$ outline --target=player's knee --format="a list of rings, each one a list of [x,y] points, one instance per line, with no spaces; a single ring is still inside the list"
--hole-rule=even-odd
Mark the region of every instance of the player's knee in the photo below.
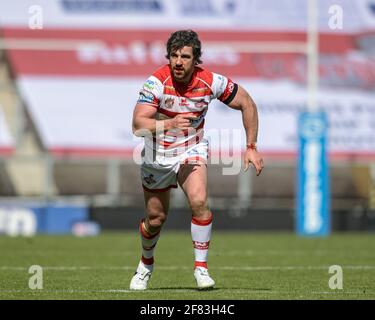
[[[149,217],[149,221],[150,227],[156,230],[156,229],[160,229],[166,220],[166,215],[158,215],[153,217]]]
[[[209,210],[208,207],[207,199],[201,197],[197,197],[195,198],[190,200],[190,206],[194,216],[199,216],[197,217],[204,215]]]

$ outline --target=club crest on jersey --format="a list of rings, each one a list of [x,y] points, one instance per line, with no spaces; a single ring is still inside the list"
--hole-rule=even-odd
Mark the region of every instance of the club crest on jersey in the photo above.
[[[165,101],[165,107],[169,109],[171,109],[173,107],[174,103],[174,99],[172,98],[167,98]]]
[[[148,184],[151,184],[156,183],[156,182],[153,177],[155,176],[152,174],[151,174],[147,176],[142,179]]]

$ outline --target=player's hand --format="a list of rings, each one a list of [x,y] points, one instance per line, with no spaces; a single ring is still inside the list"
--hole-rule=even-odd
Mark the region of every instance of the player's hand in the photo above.
[[[187,129],[191,127],[192,125],[192,120],[196,120],[197,118],[198,117],[193,114],[195,113],[188,113],[184,114],[180,114],[171,119],[171,126],[172,128]]]
[[[251,149],[247,149],[245,153],[244,160],[244,171],[247,171],[249,167],[249,164],[252,163],[256,170],[257,177],[260,174],[264,166],[263,158],[262,157],[257,151],[258,150]]]

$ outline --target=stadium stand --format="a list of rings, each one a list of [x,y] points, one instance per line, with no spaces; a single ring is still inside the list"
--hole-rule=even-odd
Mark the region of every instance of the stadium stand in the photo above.
[[[0,70],[0,104],[3,108],[4,112],[5,128],[9,128],[8,139],[12,143],[1,150],[8,155],[4,167],[4,171],[1,175],[8,177],[8,190],[13,190],[10,194],[14,194],[22,196],[37,196],[43,194],[44,166],[42,162],[38,159],[42,153],[32,122],[27,119],[26,112],[23,105],[22,99],[18,92],[10,66],[4,54],[1,59]]]
[[[1,157],[0,166],[0,194],[8,196],[10,195],[14,195],[15,193],[14,185],[7,169],[7,165],[6,160],[9,155],[13,150],[13,143],[12,143],[10,130],[8,130],[9,126],[11,128],[13,127],[7,125],[12,123],[11,113],[11,109],[13,105],[11,97],[5,93],[5,88],[8,84],[6,72],[6,66],[4,60],[4,56],[1,50],[0,52],[0,153]]]

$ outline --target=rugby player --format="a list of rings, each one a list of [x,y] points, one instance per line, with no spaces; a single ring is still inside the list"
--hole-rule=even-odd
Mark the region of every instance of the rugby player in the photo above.
[[[154,264],[154,250],[160,235],[161,228],[166,220],[169,208],[170,190],[180,185],[186,196],[192,212],[191,233],[195,253],[194,274],[198,289],[214,288],[215,282],[208,273],[207,258],[211,235],[213,215],[208,206],[207,199],[207,176],[208,142],[204,137],[204,123],[209,104],[213,99],[217,99],[233,109],[241,111],[247,142],[244,157],[244,170],[248,169],[250,163],[255,167],[256,175],[260,174],[263,168],[263,159],[257,149],[258,117],[256,105],[248,93],[239,85],[223,75],[211,72],[198,66],[201,62],[201,43],[196,32],[189,30],[182,30],[172,33],[166,44],[168,63],[157,70],[148,78],[140,91],[133,115],[133,131],[136,136],[145,136],[145,146],[142,153],[141,175],[147,216],[141,220],[139,228],[142,245],[142,253],[140,261],[130,284],[131,290],[145,290],[152,273]]]

